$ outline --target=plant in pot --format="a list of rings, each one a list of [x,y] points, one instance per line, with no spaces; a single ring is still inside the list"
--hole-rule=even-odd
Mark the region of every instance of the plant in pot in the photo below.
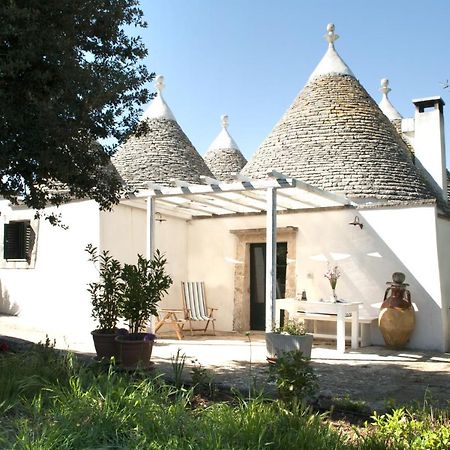
[[[115,337],[119,348],[119,356],[122,368],[133,369],[139,367],[148,368],[150,364],[150,359],[155,336],[143,331],[151,316],[157,316],[157,306],[172,284],[172,279],[165,271],[166,260],[157,249],[152,260],[148,260],[141,255],[138,255],[138,260],[136,265],[125,264],[122,270],[123,291],[121,305],[121,315],[125,320],[129,328],[129,334]]]
[[[302,353],[303,357],[310,359],[313,339],[313,335],[307,333],[303,323],[295,320],[289,320],[284,326],[276,328],[272,332],[266,333],[266,348],[269,355],[269,362],[274,360],[285,352],[298,351]]]
[[[104,251],[99,254],[98,249],[90,244],[85,249],[91,257],[88,259],[98,266],[99,274],[99,282],[88,283],[88,291],[91,295],[92,309],[92,317],[97,321],[99,325],[97,329],[91,332],[94,341],[94,345],[99,359],[105,358],[109,359],[113,356],[117,357],[117,347],[115,339],[118,332],[117,325],[120,313],[120,303],[122,299],[123,283],[121,278],[122,268],[120,262],[112,257],[108,251]]]

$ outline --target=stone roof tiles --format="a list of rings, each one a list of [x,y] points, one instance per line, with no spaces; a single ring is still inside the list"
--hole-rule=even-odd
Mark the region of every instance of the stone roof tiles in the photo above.
[[[129,187],[133,189],[146,188],[146,182],[151,182],[165,186],[170,185],[170,179],[177,179],[197,184],[201,184],[200,175],[213,176],[203,159],[198,153],[177,122],[166,118],[158,118],[154,119],[147,119],[148,132],[140,136],[132,136],[124,143],[113,157],[112,162],[123,179]]]
[[[228,126],[228,116],[224,115],[221,118],[222,128],[220,132],[208,149],[204,157],[204,160],[216,179],[223,181],[230,181],[234,179],[232,174],[240,172],[247,162],[247,161],[240,151],[239,147],[229,133],[227,128]]]
[[[435,198],[433,192],[414,165],[409,151],[393,125],[354,76],[331,73],[317,77],[308,83],[241,172],[252,178],[264,178],[269,170],[274,169],[328,191],[332,191],[354,198],[376,199],[387,201],[405,201]]]
[[[200,175],[213,177],[205,162],[194,147],[177,122],[172,112],[162,96],[162,91],[164,87],[164,77],[160,75],[156,79],[156,86],[158,94],[144,114],[142,120],[146,121],[147,129],[144,134],[131,136],[119,149],[112,159],[113,163],[124,182],[130,189],[138,189],[147,188],[146,184],[150,182],[166,186],[171,185],[171,178],[201,185]]]

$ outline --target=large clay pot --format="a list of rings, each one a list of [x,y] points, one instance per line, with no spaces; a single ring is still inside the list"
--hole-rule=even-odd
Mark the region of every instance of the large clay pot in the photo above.
[[[109,359],[112,357],[117,357],[117,345],[115,339],[117,335],[117,332],[111,333],[110,331],[106,331],[97,329],[92,331],[91,334],[92,335],[98,359]]]
[[[150,359],[152,354],[153,340],[145,340],[146,333],[141,333],[133,334],[131,333],[124,336],[117,336],[116,341],[118,345],[118,353],[120,361],[120,367],[129,370],[138,369],[136,368],[148,369],[151,365]]]
[[[409,339],[414,329],[415,323],[415,316],[410,294],[409,290],[406,288],[407,284],[392,282],[386,290],[383,302],[380,309],[378,324],[385,342],[388,347],[399,349],[405,346]]]

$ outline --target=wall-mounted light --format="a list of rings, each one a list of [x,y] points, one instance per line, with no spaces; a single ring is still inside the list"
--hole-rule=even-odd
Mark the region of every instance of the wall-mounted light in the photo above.
[[[164,218],[160,212],[156,212],[155,215],[155,220],[161,223],[167,220],[167,219]]]
[[[358,226],[359,226],[361,230],[363,228],[363,224],[360,221],[358,216],[355,216],[354,220],[352,221],[354,222],[349,222],[349,225]]]

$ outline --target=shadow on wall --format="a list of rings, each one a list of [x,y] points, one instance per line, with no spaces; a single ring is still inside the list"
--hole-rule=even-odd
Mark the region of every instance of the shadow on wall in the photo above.
[[[11,302],[9,294],[9,292],[5,289],[3,287],[1,280],[0,281],[0,314],[13,315],[15,316],[19,314],[20,309],[18,304]]]
[[[388,282],[392,280],[392,272],[404,272],[416,311],[416,326],[406,348],[418,348],[437,349],[442,347],[442,336],[440,331],[442,327],[442,311],[436,302],[427,290],[409,269],[407,265],[394,252],[366,219],[361,219],[364,224],[364,229],[352,227],[347,229],[346,221],[339,217],[339,223],[331,221],[335,230],[339,226],[337,236],[346,235],[351,236],[345,240],[334,240],[330,245],[327,239],[313,241],[309,235],[305,237],[315,244],[309,250],[313,255],[323,254],[339,267],[342,275],[337,284],[337,293],[344,298],[363,301],[365,310],[372,315],[378,314]],[[324,261],[314,262],[309,258],[311,265],[315,263],[314,275],[322,281],[321,286],[329,287],[327,283],[323,282],[319,266],[323,269]],[[371,331],[373,332],[372,343],[376,345],[383,345],[384,342],[377,326],[373,325]],[[340,260],[332,258],[331,246],[336,255],[345,254],[349,257]]]

